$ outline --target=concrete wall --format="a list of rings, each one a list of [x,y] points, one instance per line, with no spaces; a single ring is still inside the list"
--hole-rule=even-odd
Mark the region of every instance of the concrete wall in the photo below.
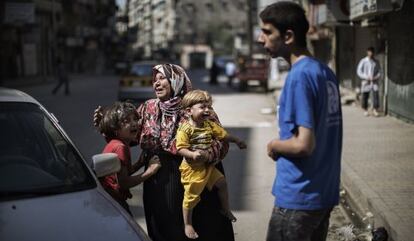
[[[414,122],[414,33],[412,30],[412,26],[414,26],[414,1],[405,1],[404,5],[401,11],[391,13],[387,16],[388,58],[387,69],[388,67],[388,109],[390,113]]]
[[[342,27],[338,27],[336,30],[336,37],[337,41],[336,48],[336,62],[337,64],[336,69],[336,73],[341,85],[349,89],[354,89],[356,86],[355,79],[354,48],[355,44],[354,37],[354,29],[350,26],[346,26]]]

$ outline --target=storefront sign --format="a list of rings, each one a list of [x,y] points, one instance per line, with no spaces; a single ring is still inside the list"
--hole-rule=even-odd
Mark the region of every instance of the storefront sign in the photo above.
[[[35,21],[35,8],[34,3],[30,3],[10,2],[6,2],[5,5],[5,10],[4,23],[9,24],[33,24]]]
[[[349,8],[349,0],[326,0],[327,9],[331,12],[333,18],[337,21],[349,21],[349,13],[350,15]]]
[[[340,22],[345,22],[349,21],[349,9],[348,0],[326,0],[326,3],[320,4],[311,4],[309,10],[309,19],[311,25],[338,25],[342,23]]]
[[[364,18],[381,14],[388,12],[393,10],[392,9],[391,0],[350,0],[350,16],[351,20],[359,20]]]

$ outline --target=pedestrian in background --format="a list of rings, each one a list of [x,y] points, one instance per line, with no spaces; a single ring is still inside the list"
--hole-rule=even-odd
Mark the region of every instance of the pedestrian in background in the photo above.
[[[212,65],[210,69],[210,84],[213,85],[217,85],[218,82],[217,79],[219,72],[219,68],[216,62],[214,61],[216,60],[213,60]]]
[[[279,139],[275,139],[269,142],[267,146],[268,155],[276,162],[276,176],[273,186],[272,192],[275,197],[274,208],[269,223],[267,234],[267,241],[322,241],[326,240],[329,225],[330,212],[339,202],[340,164],[342,145],[342,114],[338,82],[336,77],[329,67],[312,57],[306,46],[306,35],[308,31],[309,25],[302,7],[294,2],[282,1],[268,6],[260,13],[261,25],[261,33],[258,40],[270,54],[273,58],[278,57],[284,57],[291,65],[291,69],[288,75],[280,97],[278,117],[279,128]]]
[[[373,101],[372,105],[373,109],[373,114],[375,117],[379,116],[378,112],[379,106],[379,81],[381,77],[381,71],[379,62],[374,57],[375,52],[373,47],[369,47],[367,50],[367,56],[360,60],[357,69],[357,73],[358,77],[362,80],[361,83],[361,91],[362,95],[361,106],[364,110],[364,115],[369,117],[368,106],[369,98],[371,91],[372,93]]]
[[[236,73],[236,66],[234,62],[230,61],[228,62],[227,62],[225,66],[225,70],[228,81],[228,86],[231,86]]]
[[[52,91],[52,94],[56,94],[56,93],[60,88],[63,85],[65,85],[65,95],[69,95],[70,94],[69,85],[69,80],[66,69],[65,63],[59,58],[58,57],[57,64],[56,74],[58,82],[55,87]]]

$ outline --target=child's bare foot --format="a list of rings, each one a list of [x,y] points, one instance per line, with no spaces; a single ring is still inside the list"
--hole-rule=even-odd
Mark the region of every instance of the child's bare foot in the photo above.
[[[185,225],[185,233],[188,238],[193,239],[197,239],[198,237],[198,235],[194,229],[192,225],[186,224]]]
[[[230,210],[222,210],[221,213],[225,216],[232,222],[236,222],[237,220],[237,219],[232,213]]]

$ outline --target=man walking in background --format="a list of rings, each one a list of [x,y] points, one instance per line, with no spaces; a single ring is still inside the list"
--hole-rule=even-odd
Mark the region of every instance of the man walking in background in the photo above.
[[[209,81],[211,85],[217,85],[218,83],[217,77],[218,77],[219,72],[219,68],[215,60],[213,59],[212,65],[210,69],[210,81]]]
[[[267,241],[325,241],[327,235],[331,210],[339,201],[340,163],[342,147],[342,114],[338,83],[336,77],[329,67],[312,57],[306,46],[306,36],[309,26],[304,10],[296,3],[285,1],[272,4],[265,8],[260,14],[262,31],[258,40],[273,58],[281,56],[286,59],[292,66],[285,83],[279,102],[278,120],[279,126],[279,137],[269,142],[267,147],[268,155],[277,163],[276,176],[273,186],[272,192],[275,197],[274,207],[269,224],[267,234]]]
[[[357,73],[358,77],[362,80],[361,85],[362,98],[361,102],[361,106],[364,110],[364,115],[369,117],[368,106],[369,98],[371,91],[373,94],[373,114],[375,117],[379,116],[378,112],[379,106],[379,81],[381,77],[381,73],[380,66],[378,62],[374,57],[374,48],[370,46],[367,50],[367,56],[361,59],[358,65],[357,69]]]
[[[56,74],[57,76],[58,82],[55,87],[52,91],[52,94],[56,94],[56,93],[62,85],[65,85],[65,95],[69,95],[70,94],[69,87],[69,79],[66,71],[66,67],[63,61],[59,58],[57,60],[57,70]]]

